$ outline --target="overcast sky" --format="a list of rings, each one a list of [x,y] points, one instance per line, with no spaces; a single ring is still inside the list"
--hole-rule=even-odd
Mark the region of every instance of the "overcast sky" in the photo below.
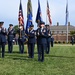
[[[20,0],[0,0],[0,21],[4,21],[5,23],[4,22],[4,27],[8,28],[10,23],[13,23],[11,24],[17,25],[18,23],[18,16],[19,8]],[[59,24],[64,25],[65,23],[65,17],[66,13],[65,15],[66,7],[66,0],[48,0],[50,8],[51,15],[52,19],[52,24],[54,25],[58,24],[56,23],[59,22]],[[75,26],[75,0],[68,0],[68,4],[69,16],[69,21],[72,23],[70,24]],[[31,0],[32,2],[33,16],[33,22],[35,26],[35,29],[37,24],[35,22],[36,15],[38,6],[38,0]],[[43,21],[47,22],[46,21],[46,0],[40,0],[40,2],[42,14]],[[23,12],[25,25],[26,25],[27,15],[27,1],[29,0],[22,0],[22,2]]]

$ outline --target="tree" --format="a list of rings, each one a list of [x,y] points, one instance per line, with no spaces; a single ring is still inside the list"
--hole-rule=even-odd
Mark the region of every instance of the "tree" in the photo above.
[[[15,34],[19,33],[17,32],[18,30],[18,25],[16,25],[14,26]]]
[[[71,36],[75,35],[75,31],[70,31],[70,35],[73,35]]]

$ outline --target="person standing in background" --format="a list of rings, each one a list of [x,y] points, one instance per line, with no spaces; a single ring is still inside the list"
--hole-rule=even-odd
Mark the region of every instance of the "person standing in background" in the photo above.
[[[71,40],[73,46],[74,44],[74,37],[72,35]]]
[[[51,37],[51,47],[53,47],[54,43],[54,39],[52,35]]]

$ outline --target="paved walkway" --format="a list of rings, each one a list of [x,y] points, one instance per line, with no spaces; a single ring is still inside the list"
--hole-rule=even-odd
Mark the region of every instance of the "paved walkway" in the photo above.
[[[54,44],[54,46],[75,46],[75,43],[74,45],[70,44]]]

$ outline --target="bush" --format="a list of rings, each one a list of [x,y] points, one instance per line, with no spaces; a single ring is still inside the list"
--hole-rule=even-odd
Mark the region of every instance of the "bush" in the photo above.
[[[62,42],[58,41],[59,44],[62,44],[60,43]]]
[[[57,41],[53,42],[56,44],[59,42]]]
[[[64,44],[67,42],[63,41],[63,45]]]

